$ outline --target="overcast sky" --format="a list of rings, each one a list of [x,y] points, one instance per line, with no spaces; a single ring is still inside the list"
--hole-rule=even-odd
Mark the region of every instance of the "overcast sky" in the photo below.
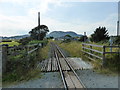
[[[47,25],[50,31],[50,32],[55,31],[73,31],[79,34],[83,34],[83,32],[87,32],[87,34],[88,36],[93,33],[96,28],[100,26],[104,26],[108,29],[109,35],[115,35],[116,33],[116,25],[118,18],[118,0],[97,0],[97,2],[94,1],[96,0],[0,0],[0,36],[8,36],[21,35],[28,34],[28,33],[30,30],[38,25],[38,22],[37,17],[39,11],[41,14],[41,24]]]

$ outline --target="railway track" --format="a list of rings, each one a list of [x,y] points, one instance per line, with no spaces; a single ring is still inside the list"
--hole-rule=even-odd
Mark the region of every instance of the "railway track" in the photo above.
[[[75,71],[71,65],[68,61],[66,57],[64,55],[60,49],[55,43],[51,43],[52,53],[53,56],[50,58],[56,58],[57,63],[59,71],[60,71],[60,73],[64,86],[65,89],[67,90],[71,88],[77,89],[78,88],[86,89],[85,88],[85,87],[81,80],[80,79]],[[68,69],[65,69],[66,68]]]

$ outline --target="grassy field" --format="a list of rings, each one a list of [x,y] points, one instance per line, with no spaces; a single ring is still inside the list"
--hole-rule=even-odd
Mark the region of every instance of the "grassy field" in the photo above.
[[[45,40],[41,41],[39,40],[33,40],[28,43],[29,44],[34,44],[43,43],[47,43],[49,41]]]
[[[81,49],[82,51],[82,47],[81,42],[71,42],[67,43],[60,43],[59,46],[68,52],[70,52],[68,53],[72,56],[70,57],[81,57],[82,56]]]
[[[9,44],[7,45],[12,46],[16,45],[16,46],[20,45],[20,43],[13,41],[11,42],[1,42],[0,45],[5,44]]]
[[[106,54],[106,68],[102,69],[104,68],[101,69],[102,65],[101,67],[102,61],[101,60],[94,58],[95,60],[95,62],[92,61],[85,57],[86,53],[84,56],[82,52],[81,53],[82,48],[82,44],[83,43],[79,42],[71,41],[73,42],[63,43],[64,42],[60,43],[61,42],[57,43],[58,45],[69,53],[71,57],[79,57],[83,59],[84,60],[90,61],[93,65],[95,70],[97,70],[99,72],[104,73],[108,73],[117,72],[118,70],[119,63],[118,63],[120,58],[118,54]],[[102,48],[94,47],[92,48],[97,50],[102,51]],[[92,43],[90,44],[105,45],[109,45],[105,43],[106,44],[96,43]],[[118,49],[113,48],[113,51],[118,51]],[[106,51],[110,51],[110,48],[107,48]],[[99,55],[100,54],[96,53],[92,52],[95,54]]]
[[[40,60],[44,60],[48,58],[48,54],[50,46],[50,43],[47,44],[47,45],[40,49],[39,50],[38,56]]]

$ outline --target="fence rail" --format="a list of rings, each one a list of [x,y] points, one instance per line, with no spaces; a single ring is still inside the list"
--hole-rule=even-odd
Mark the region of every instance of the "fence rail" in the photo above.
[[[34,52],[39,49],[40,46],[41,48],[40,44],[33,44],[35,45],[24,46],[20,46],[8,47],[8,45],[5,45],[1,46],[3,45],[0,46],[1,48],[0,52],[1,51],[0,53],[2,54],[2,72],[5,72],[6,70],[6,63],[8,60],[8,56],[14,56],[22,54],[21,53],[21,51],[25,51],[26,55],[25,53],[26,56],[24,56],[28,58],[30,56],[28,55]],[[37,56],[37,53],[36,54]]]
[[[82,45],[85,45],[97,47],[104,47],[102,45],[98,45],[92,44],[82,43]]]
[[[28,51],[28,55],[29,54],[37,50],[39,48],[37,47],[38,48],[33,49],[30,51]]]
[[[106,64],[106,57],[105,56],[106,54],[114,54],[115,53],[120,55],[120,46],[103,46],[103,45],[87,44],[87,43],[82,43],[82,51],[84,54],[88,54],[88,56],[84,56],[87,57],[88,59],[95,61],[93,57],[97,58],[98,59],[102,60],[102,65],[104,66]],[[101,51],[94,49],[94,47],[101,48]],[[118,51],[114,51],[112,50],[113,48],[117,48]],[[110,51],[106,51],[107,48],[109,48],[110,49]],[[95,53],[98,53],[97,55]],[[94,52],[96,52],[94,53]]]

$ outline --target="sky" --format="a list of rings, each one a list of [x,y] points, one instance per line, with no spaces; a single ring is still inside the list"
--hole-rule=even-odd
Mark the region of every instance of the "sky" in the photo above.
[[[97,28],[100,26],[102,27],[106,27],[109,33],[109,35],[116,35],[117,24],[118,16],[118,0],[0,0],[0,36],[11,36],[28,34],[29,31],[38,25],[38,12],[40,12],[40,17],[41,19],[40,24],[43,25],[47,25],[49,29],[50,32],[49,33],[53,31],[73,31],[79,34],[83,34],[85,31],[89,37],[95,30]]]

